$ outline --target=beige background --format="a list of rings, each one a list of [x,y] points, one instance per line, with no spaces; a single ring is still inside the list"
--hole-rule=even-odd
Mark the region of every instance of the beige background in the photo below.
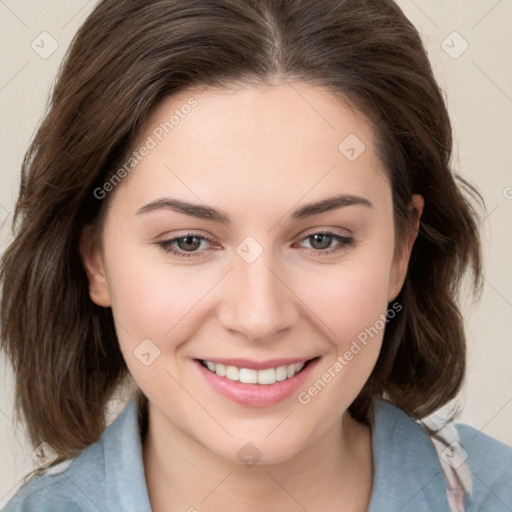
[[[512,338],[508,321],[512,316],[512,248],[511,239],[512,203],[512,14],[512,0],[399,0],[399,4],[422,34],[438,78],[446,93],[455,131],[455,169],[479,187],[487,202],[488,216],[483,225],[486,266],[486,286],[482,300],[478,305],[464,304],[470,356],[467,383],[461,399],[465,406],[461,421],[467,422],[486,433],[512,445]],[[0,190],[0,221],[9,220],[17,192],[20,162],[43,112],[48,92],[60,62],[72,36],[96,3],[79,0],[0,0],[0,43],[2,59],[0,69],[1,143]],[[21,425],[16,429],[12,422],[12,379],[0,358],[1,375],[0,384],[0,507],[13,495],[23,474],[33,466]],[[9,232],[6,225],[2,227],[0,250],[6,247]],[[52,55],[43,54],[52,50],[52,44],[59,46]]]

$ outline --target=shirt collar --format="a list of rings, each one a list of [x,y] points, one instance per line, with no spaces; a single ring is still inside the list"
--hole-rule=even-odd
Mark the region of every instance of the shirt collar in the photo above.
[[[370,504],[367,512],[399,511],[404,512],[417,512],[446,511],[448,508],[445,491],[446,483],[437,455],[431,441],[422,427],[402,410],[388,401],[377,399],[374,420],[372,424],[372,444],[374,475]]]
[[[137,398],[132,398],[126,405],[122,412],[106,430],[103,441],[104,447],[105,464],[106,494],[108,510],[121,510],[129,512],[151,512],[151,508],[145,479],[142,444],[138,419]]]
[[[367,512],[382,512],[388,510],[406,512],[428,512],[432,510],[447,510],[444,478],[436,453],[430,440],[420,425],[399,408],[389,402],[377,398],[372,426],[372,447],[374,476],[370,504]],[[150,504],[144,471],[143,454],[136,398],[132,398],[121,413],[105,432],[102,437],[105,459],[105,474],[107,494],[107,503],[110,509],[139,512],[151,512]]]

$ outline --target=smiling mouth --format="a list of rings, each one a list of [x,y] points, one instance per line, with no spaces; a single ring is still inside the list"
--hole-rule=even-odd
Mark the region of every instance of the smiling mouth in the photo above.
[[[302,371],[313,361],[320,358],[316,357],[309,360],[297,363],[259,370],[234,366],[226,365],[205,360],[198,360],[200,364],[216,375],[232,381],[248,384],[253,384],[270,385],[290,379]]]

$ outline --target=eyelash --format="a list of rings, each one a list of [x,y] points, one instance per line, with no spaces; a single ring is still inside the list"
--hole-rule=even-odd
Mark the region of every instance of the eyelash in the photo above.
[[[326,235],[333,238],[339,242],[339,245],[334,248],[323,250],[310,249],[315,256],[328,256],[339,251],[350,248],[355,245],[355,240],[351,237],[343,236],[333,232],[327,231],[321,231],[308,234],[300,240],[301,242],[310,238],[316,235]],[[156,243],[167,253],[171,253],[180,258],[196,258],[200,251],[183,252],[185,251],[173,249],[173,244],[179,240],[182,240],[189,237],[194,237],[201,241],[209,241],[209,239],[196,233],[190,232],[182,236],[171,239],[158,242]]]

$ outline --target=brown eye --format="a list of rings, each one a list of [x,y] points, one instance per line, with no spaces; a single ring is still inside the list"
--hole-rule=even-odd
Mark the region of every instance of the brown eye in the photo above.
[[[202,239],[199,237],[191,236],[184,237],[175,239],[177,245],[181,250],[188,251],[194,251],[198,249],[201,244]]]

